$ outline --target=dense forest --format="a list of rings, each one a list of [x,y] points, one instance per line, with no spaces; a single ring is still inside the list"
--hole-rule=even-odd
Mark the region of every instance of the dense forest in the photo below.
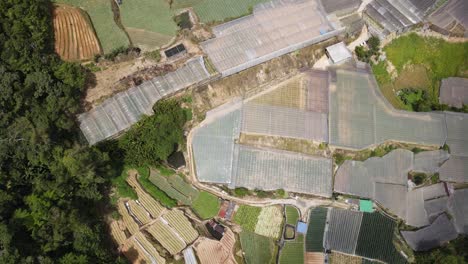
[[[79,109],[79,102],[84,89],[85,77],[82,67],[78,64],[63,62],[53,53],[53,33],[51,17],[51,2],[46,0],[1,0],[0,5],[0,138],[0,263],[114,263],[118,262],[106,245],[105,230],[101,209],[106,202],[106,190],[109,180],[109,176],[114,174],[110,165],[108,155],[95,148],[91,148],[82,140],[74,117]]]

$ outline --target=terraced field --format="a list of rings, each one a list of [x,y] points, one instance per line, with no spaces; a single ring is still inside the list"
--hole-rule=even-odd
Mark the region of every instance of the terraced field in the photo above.
[[[138,182],[136,178],[136,174],[134,173],[130,173],[126,180],[129,185],[134,189],[137,194],[138,198],[139,201],[146,210],[150,213],[153,218],[157,218],[164,211],[164,207],[149,195],[141,186]]]
[[[167,250],[168,250],[171,255],[177,254],[184,249],[186,245],[182,239],[166,224],[161,221],[156,221],[154,224],[147,228],[147,231]]]
[[[149,181],[173,199],[174,199],[185,205],[191,205],[193,201],[197,198],[199,193],[198,190],[194,189],[191,184],[185,182],[183,178],[177,174],[173,174],[169,176],[164,176],[158,171],[154,169],[151,169],[149,179]]]
[[[125,202],[121,200],[118,204],[118,211],[122,218],[124,224],[127,229],[132,235],[138,232],[139,231],[139,227],[138,225],[130,215],[125,205]]]
[[[53,20],[55,43],[55,52],[64,60],[75,61],[88,60],[92,59],[95,55],[101,53],[99,42],[95,34],[92,26],[85,17],[87,15],[78,8],[65,5],[55,5],[53,11]]]
[[[130,43],[124,32],[117,25],[114,20],[114,15],[112,11],[111,1],[107,0],[54,0],[54,2],[78,7],[86,11],[90,18],[95,31],[99,40],[104,53],[109,53],[119,47],[127,47]]]
[[[181,236],[184,241],[188,244],[192,243],[198,236],[198,232],[194,229],[190,222],[187,218],[182,211],[174,209],[170,211],[166,214],[163,217],[176,232]]]
[[[129,200],[128,203],[128,205],[132,214],[140,221],[140,223],[144,225],[145,224],[149,223],[151,219],[148,212],[139,204],[135,201],[133,200]]]

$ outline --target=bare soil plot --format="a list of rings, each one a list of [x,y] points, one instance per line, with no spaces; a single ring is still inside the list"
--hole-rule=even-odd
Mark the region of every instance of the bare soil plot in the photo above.
[[[320,264],[324,263],[325,257],[324,259],[324,254],[320,252],[306,252],[305,255],[305,264]]]
[[[200,260],[201,264],[217,264],[221,263],[226,264],[232,264],[236,263],[235,259],[233,255],[233,249],[235,242],[235,238],[234,234],[230,229],[226,229],[226,231],[223,237],[220,241],[215,240],[204,237],[200,238],[194,245],[194,248]]]
[[[55,5],[53,11],[53,20],[55,40],[55,50],[62,59],[71,61],[76,60],[88,60],[93,58],[97,54],[101,53],[99,42],[94,32],[92,25],[89,24],[85,17],[84,13],[78,8],[65,5]]]
[[[362,262],[362,258],[357,256],[354,256],[343,254],[336,252],[332,252],[332,253],[330,256],[330,263],[333,264],[361,264]]]

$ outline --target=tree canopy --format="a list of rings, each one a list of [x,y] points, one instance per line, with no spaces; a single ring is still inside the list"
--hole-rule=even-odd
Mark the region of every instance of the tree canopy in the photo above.
[[[103,218],[97,209],[104,199],[104,192],[112,169],[109,165],[109,156],[95,148],[90,148],[81,143],[79,131],[75,121],[75,115],[80,108],[79,103],[84,88],[85,76],[81,65],[61,61],[53,51],[53,33],[51,15],[51,3],[47,0],[1,0],[0,5],[0,80],[0,263],[115,263],[115,258],[104,245]]]
[[[177,145],[183,143],[184,139],[183,129],[184,125],[188,119],[186,112],[180,105],[178,101],[172,99],[168,100],[158,101],[153,108],[155,114],[152,116],[146,116],[130,129],[119,141],[119,147],[124,151],[125,163],[138,166],[145,165],[156,165],[161,161],[165,161],[176,149]]]

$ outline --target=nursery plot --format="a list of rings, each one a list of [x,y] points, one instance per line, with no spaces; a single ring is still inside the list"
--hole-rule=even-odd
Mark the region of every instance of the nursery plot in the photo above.
[[[299,213],[297,209],[294,206],[288,205],[285,206],[286,220],[287,224],[294,225],[294,226],[296,225],[298,220],[299,220]]]

